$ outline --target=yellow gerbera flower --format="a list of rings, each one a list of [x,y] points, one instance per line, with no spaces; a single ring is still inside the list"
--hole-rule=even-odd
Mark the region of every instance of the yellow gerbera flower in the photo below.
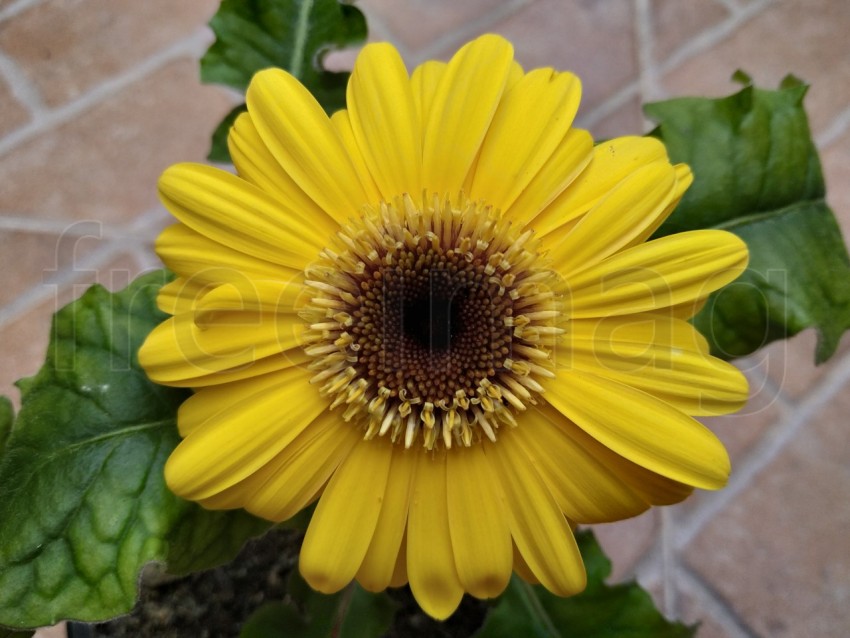
[[[572,128],[581,88],[576,76],[543,68],[524,73],[506,40],[489,34],[466,45],[447,63],[425,62],[409,76],[397,51],[388,44],[370,44],[359,54],[347,91],[347,108],[330,117],[293,76],[275,68],[257,73],[247,92],[248,111],[233,126],[228,142],[238,175],[202,165],[176,165],[159,181],[163,203],[180,222],[161,233],[156,249],[178,278],[161,290],[159,305],[173,316],[152,332],[138,356],[152,380],[197,390],[177,415],[182,441],[168,460],[165,479],[176,493],[210,508],[242,508],[273,521],[283,521],[319,498],[301,550],[300,571],[314,589],[334,593],[355,578],[368,590],[408,583],[424,611],[439,619],[452,614],[465,591],[483,599],[503,592],[512,571],[565,597],[583,590],[586,577],[570,525],[615,520],[685,498],[694,487],[716,489],[726,482],[730,464],[722,444],[690,415],[722,414],[741,407],[747,382],[735,368],[708,355],[705,340],[686,322],[709,293],[739,276],[747,261],[747,247],[731,233],[705,230],[646,241],[679,201],[692,178],[686,165],[672,166],[660,142],[640,137],[619,138],[594,147],[588,132]]]

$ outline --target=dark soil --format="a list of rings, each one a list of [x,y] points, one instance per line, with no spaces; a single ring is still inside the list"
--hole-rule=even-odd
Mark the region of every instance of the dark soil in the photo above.
[[[249,542],[236,559],[221,567],[180,578],[167,577],[156,570],[147,571],[140,587],[140,599],[132,613],[104,624],[71,628],[72,636],[90,636],[100,638],[237,638],[242,625],[251,614],[266,602],[286,600],[286,586],[289,575],[296,566],[302,533],[294,530],[273,530],[262,538]],[[423,613],[413,599],[408,587],[389,591],[391,597],[399,603],[399,611],[386,638],[464,638],[473,634],[483,621],[487,605],[467,596],[456,613],[444,623],[435,621]]]

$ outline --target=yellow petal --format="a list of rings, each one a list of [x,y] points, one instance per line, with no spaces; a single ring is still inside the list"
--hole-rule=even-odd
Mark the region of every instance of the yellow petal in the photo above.
[[[368,200],[352,163],[327,115],[312,95],[291,74],[279,69],[267,69],[256,74],[247,90],[246,99],[251,117],[265,145],[283,169],[308,196],[339,223],[344,223],[347,218],[357,213]]]
[[[554,410],[547,406],[526,411],[523,415],[522,425],[511,434],[532,461],[549,488],[559,507],[570,519],[583,523],[591,523],[618,520],[637,515],[650,506],[604,463],[604,457],[600,459],[583,445],[584,441],[573,432],[579,429]]]
[[[560,367],[580,370],[620,382],[648,393],[691,415],[714,415],[725,414],[741,408],[746,401],[748,394],[747,380],[738,369],[701,351],[693,327],[681,320],[652,320],[644,316],[627,316],[597,321],[581,320],[568,324],[568,331],[558,348],[556,364]],[[597,329],[595,335],[581,329],[594,322]],[[586,324],[575,331],[573,323]],[[678,343],[667,337],[676,335]]]
[[[159,181],[160,196],[166,208],[179,220],[197,232],[215,241],[257,258],[301,270],[314,259],[327,241],[327,237],[310,218],[280,202],[246,181],[222,170],[203,165],[177,164],[165,170]]]
[[[445,619],[455,611],[463,595],[463,589],[459,581],[455,565],[448,520],[446,454],[439,452],[432,455],[423,452],[418,455],[412,486],[407,536],[407,572],[412,593],[422,609],[431,616],[439,620]]]
[[[517,221],[522,224],[528,223],[544,209],[585,170],[592,157],[593,142],[589,132],[578,129],[571,129],[560,143],[553,153],[524,190],[503,214],[508,219]]]
[[[313,502],[335,471],[362,439],[362,431],[341,419],[337,412],[325,411],[276,456],[273,460],[257,473],[263,480],[261,486],[255,489],[243,505],[252,514],[274,521],[285,521]]]
[[[729,458],[721,442],[706,428],[692,418],[664,402],[636,389],[608,379],[575,370],[557,369],[555,380],[544,382],[545,399],[562,414],[604,445],[625,458],[647,469],[678,482],[705,489],[717,489],[726,484],[730,469]]]
[[[511,536],[495,473],[481,446],[475,445],[469,448],[452,449],[447,455],[448,518],[455,563],[459,579],[464,589],[478,598],[490,598],[500,595],[507,585],[512,569]]]
[[[540,582],[529,567],[515,543],[512,543],[513,557],[513,569],[521,579],[530,584],[539,585]]]
[[[349,115],[356,141],[384,199],[388,201],[404,193],[419,196],[422,190],[421,173],[421,128],[407,71],[398,51],[389,43],[373,43],[366,46],[358,56],[347,87],[347,102]]]
[[[208,292],[211,286],[196,279],[178,277],[160,288],[156,298],[157,307],[162,311],[174,315],[193,310],[195,302]]]
[[[180,496],[192,500],[207,498],[235,484],[260,469],[288,444],[326,408],[327,403],[309,384],[310,372],[297,368],[290,368],[270,375],[276,383],[270,387],[263,383],[258,384],[259,390],[238,400],[232,400],[231,405],[191,431],[173,452],[166,463],[165,476],[169,487]],[[225,388],[210,388],[206,392],[224,394],[233,397],[229,386]]]
[[[511,64],[509,69],[508,76],[505,86],[505,91],[512,89],[525,75],[524,71],[521,65],[514,60]]]
[[[380,440],[360,441],[333,475],[323,493],[313,515],[304,539],[299,560],[299,570],[310,586],[323,593],[335,593],[351,582],[362,562],[373,536],[386,489],[392,455],[389,442],[382,437]]]
[[[415,456],[421,452],[417,450],[408,450],[401,447],[391,445],[392,462],[386,491],[374,535],[357,575],[358,582],[369,591],[379,592],[387,588],[393,580],[399,553],[404,538],[409,504],[410,482],[415,466]]]
[[[414,69],[410,79],[414,102],[419,120],[422,139],[424,140],[425,128],[430,117],[437,92],[437,88],[447,68],[447,63],[436,61],[427,61]]]
[[[203,327],[196,325],[194,312],[183,313],[170,318],[157,326],[148,336],[138,353],[139,361],[150,378],[158,383],[182,387],[191,386],[194,379],[249,364],[257,360],[290,350],[302,344],[306,324],[293,312],[288,314],[247,311],[220,311],[215,322]]]
[[[407,535],[405,534],[402,541],[396,561],[395,568],[389,586],[392,587],[400,587],[406,585],[408,582],[407,569],[407,553],[406,549],[407,543]]]
[[[641,313],[700,299],[737,278],[746,267],[748,259],[747,247],[741,239],[731,233],[717,230],[702,230],[675,234],[630,248],[567,278],[568,296],[565,311],[570,317],[581,318]]]
[[[646,509],[648,505],[666,505],[679,502],[692,493],[693,488],[659,475],[635,464],[612,451],[568,420],[550,405],[543,403],[534,408],[551,424],[557,427],[559,431],[603,467],[623,485],[633,495],[610,498],[610,493],[598,490],[598,486],[588,488],[588,496],[596,500],[597,514],[593,519],[586,520],[578,516],[568,516],[569,520],[581,523],[602,522],[620,520],[637,514]],[[623,503],[630,505],[624,510]]]
[[[188,281],[194,287],[185,291],[192,295],[195,288],[224,283],[239,283],[254,279],[275,279],[281,281],[303,280],[303,268],[288,267],[255,257],[208,238],[183,224],[175,224],[165,229],[156,240],[156,252],[167,267]]]
[[[305,193],[277,161],[265,145],[248,113],[242,113],[235,121],[228,136],[228,146],[234,166],[241,177],[313,220],[327,232],[331,233],[337,225],[329,215]]]
[[[574,182],[539,215],[533,220],[533,226],[542,237],[565,224],[585,214],[613,189],[619,183],[639,168],[655,163],[668,164],[665,146],[658,140],[647,137],[620,137],[601,143],[594,148],[592,159],[587,167]]]
[[[201,388],[216,385],[228,384],[292,367],[305,365],[313,360],[300,346],[258,359],[244,365],[180,381],[171,382],[170,385],[177,387]]]
[[[675,177],[675,185],[669,201],[664,211],[656,217],[653,223],[644,228],[642,232],[637,235],[628,243],[626,247],[635,246],[647,241],[670,215],[678,205],[686,191],[693,182],[693,175],[689,166],[682,164],[677,164],[673,166]]]
[[[500,430],[499,439],[496,443],[485,442],[485,452],[499,468],[498,474],[505,501],[512,537],[532,573],[549,591],[561,596],[573,595],[583,590],[586,584],[586,576],[580,553],[568,524],[550,491],[529,458],[511,437],[515,432],[508,430]]]
[[[665,210],[673,195],[675,184],[675,171],[669,164],[655,163],[636,170],[618,185],[579,221],[566,237],[560,237],[552,241],[550,253],[554,269],[565,277],[578,270],[587,268],[622,249],[633,239],[654,223]]]
[[[571,73],[559,73],[547,68],[534,70],[524,75],[511,90],[504,93],[482,144],[470,192],[471,199],[481,199],[502,210],[509,208],[550,158],[566,135],[577,111],[581,92],[580,80]]]
[[[423,145],[423,183],[433,192],[454,194],[460,189],[474,161],[499,102],[511,67],[513,48],[507,40],[493,35],[484,35],[464,46],[451,60],[437,88],[426,127]]]
[[[366,195],[366,201],[370,203],[378,203],[381,199],[380,192],[371,173],[368,168],[362,152],[356,141],[348,111],[342,108],[331,116],[331,122],[338,134],[341,142],[346,150],[351,160]]]

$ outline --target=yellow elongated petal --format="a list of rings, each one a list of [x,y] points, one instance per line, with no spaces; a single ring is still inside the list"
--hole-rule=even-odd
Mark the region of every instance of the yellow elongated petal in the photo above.
[[[236,284],[224,284],[207,292],[193,300],[183,288],[179,292],[185,303],[191,301],[190,313],[200,331],[217,324],[219,328],[229,325],[238,327],[246,322],[253,327],[257,324],[255,314],[249,320],[244,313],[237,312],[259,313],[260,320],[269,323],[274,319],[268,313],[285,313],[292,315],[295,311],[297,299],[304,292],[301,284],[263,281],[241,281]],[[221,369],[216,364],[210,373],[170,380],[168,384],[180,387],[200,387],[223,384],[280,370],[307,362],[308,357],[302,349],[297,348],[271,349],[273,354],[265,354],[246,362],[245,357],[252,354],[254,350],[246,348],[237,362],[229,362],[232,367]],[[182,323],[183,328],[190,335],[196,331],[189,323]],[[175,350],[166,354],[176,355],[180,354]],[[210,336],[204,335],[201,340],[209,340]],[[191,355],[190,350],[181,354]],[[172,283],[181,283],[179,279]]]
[[[577,111],[581,93],[580,81],[572,73],[559,73],[547,68],[532,70],[523,76],[512,89],[504,93],[482,144],[469,196],[473,199],[482,199],[502,210],[509,208],[550,158],[567,133]],[[528,113],[535,113],[531,119]]]
[[[673,316],[667,316],[663,312],[602,318],[575,319],[564,325],[566,332],[556,347],[555,364],[568,368],[570,350],[574,342],[598,342],[616,350],[621,344],[626,347],[639,346],[648,347],[652,344],[699,353],[703,351],[704,337],[688,322]]]
[[[513,559],[513,569],[521,579],[530,584],[539,585],[540,582],[529,567],[515,543],[512,543]]]
[[[359,569],[373,536],[381,510],[391,463],[390,442],[383,438],[379,440],[360,441],[332,476],[320,499],[307,530],[300,554],[299,571],[311,587],[323,593],[332,593],[340,590],[352,580]]]
[[[527,186],[503,214],[508,219],[515,220],[522,224],[526,224],[540,213],[584,171],[593,156],[593,140],[588,132],[580,129],[570,129],[548,160],[540,169]]]
[[[326,232],[331,233],[337,226],[332,217],[307,195],[282,167],[267,148],[248,113],[242,113],[235,121],[228,136],[228,146],[233,163],[239,175],[262,190],[274,196],[291,208],[298,211],[312,220]]]
[[[560,508],[543,480],[528,457],[512,437],[516,432],[501,430],[498,443],[485,442],[485,452],[499,468],[498,474],[506,506],[511,533],[514,541],[531,572],[549,591],[562,596],[573,595],[583,590],[586,584],[586,576],[581,557],[571,530]]]
[[[289,314],[246,311],[219,311],[215,322],[203,327],[196,325],[194,311],[177,315],[158,325],[148,336],[139,351],[139,361],[151,379],[164,385],[191,386],[194,379],[245,365],[262,358],[281,353],[301,345],[305,327],[304,322],[293,312]]]
[[[666,403],[641,391],[609,379],[575,370],[557,369],[555,380],[544,382],[546,400],[561,413],[601,443],[625,458],[647,469],[678,482],[705,489],[718,489],[727,483],[730,467],[729,458],[723,445],[710,431],[695,420]]]
[[[419,453],[412,485],[407,535],[407,573],[413,595],[424,611],[438,620],[446,619],[457,608],[463,595],[463,588],[459,581],[455,565],[449,526],[447,502],[448,494],[447,484],[446,453],[437,453],[432,456]]]
[[[409,503],[411,478],[414,472],[417,450],[407,450],[399,446],[390,445],[387,453],[392,455],[390,472],[380,514],[373,537],[356,577],[359,583],[369,591],[382,591],[391,584],[405,533]]]
[[[702,230],[675,234],[628,249],[611,257],[568,278],[569,296],[566,306],[568,316],[580,318],[634,314],[680,304],[702,298],[738,277],[746,267],[748,260],[747,246],[740,238],[728,232],[715,230]]]
[[[305,429],[268,464],[256,473],[262,480],[262,484],[253,490],[242,506],[253,514],[274,521],[286,521],[314,501],[335,471],[362,439],[362,432],[348,423],[343,422],[338,413],[326,411]]]
[[[304,365],[309,362],[310,358],[300,346],[292,349],[273,354],[256,360],[244,365],[196,377],[182,381],[174,381],[169,384],[176,387],[201,388],[216,385],[228,384],[296,366]]]
[[[597,145],[593,150],[592,158],[588,166],[572,184],[533,220],[533,226],[542,237],[560,228],[565,224],[585,214],[623,180],[639,168],[656,163],[668,164],[666,149],[659,140],[647,137],[619,137]]]
[[[221,323],[220,317],[232,316],[236,311],[260,313],[277,313],[292,314],[296,311],[299,299],[306,294],[304,286],[298,283],[261,280],[254,280],[235,283],[227,283],[213,289],[196,301],[194,309],[195,322],[199,326],[203,327]]]
[[[669,201],[664,211],[654,219],[653,223],[649,225],[644,229],[628,243],[626,247],[636,246],[648,240],[674,210],[693,181],[693,174],[689,166],[685,164],[677,164],[673,166],[675,177],[675,184]]]
[[[466,591],[479,598],[490,598],[500,595],[507,585],[512,569],[511,535],[498,486],[498,479],[481,446],[477,445],[468,448],[456,449],[447,454],[448,518],[455,563],[459,580]]]
[[[395,569],[389,585],[391,587],[400,587],[406,585],[408,582],[407,569],[407,553],[406,549],[407,543],[407,536],[406,533],[402,539],[401,546],[396,560]]]
[[[263,468],[222,491],[197,501],[204,509],[217,510],[224,510],[245,508],[253,497],[257,490],[261,488],[266,479],[263,470],[275,461],[273,460]]]
[[[622,519],[637,515],[647,509],[649,504],[637,494],[593,452],[585,448],[572,432],[578,428],[554,410],[547,411],[542,408],[527,410],[523,415],[522,426],[511,433],[517,444],[521,446],[547,485],[562,512],[570,519],[583,523],[594,523]]]
[[[331,115],[331,122],[337,132],[342,143],[351,160],[366,195],[368,203],[375,203],[381,201],[381,195],[373,177],[368,168],[362,151],[356,141],[348,110],[342,109]]]
[[[484,35],[462,47],[450,61],[437,89],[426,126],[423,144],[423,183],[433,192],[454,194],[461,188],[477,154],[501,98],[511,67],[513,48],[507,40],[493,35]]]
[[[247,403],[257,394],[272,390],[290,376],[282,376],[278,373],[262,375],[228,384],[227,388],[201,388],[180,405],[178,409],[178,426],[181,436],[185,438],[194,431],[214,419],[237,403]],[[300,375],[306,373],[293,371],[288,375]],[[307,392],[313,392],[312,388],[308,388]]]
[[[246,254],[206,237],[183,224],[176,224],[167,228],[161,233],[156,242],[156,251],[167,267],[196,287],[226,283],[240,283],[255,279],[264,279],[284,281],[303,281],[303,269],[288,267]],[[186,291],[192,295],[192,289]]]
[[[588,268],[625,247],[632,239],[654,224],[659,216],[666,211],[673,194],[675,185],[675,171],[671,165],[656,163],[638,169],[626,178],[581,219],[565,238],[560,238],[551,246],[550,255],[555,270],[565,277],[578,270]]]
[[[447,63],[436,61],[427,61],[414,69],[410,80],[414,103],[419,120],[422,139],[424,140],[426,125],[429,120],[439,84],[447,68]]]
[[[748,384],[743,374],[732,365],[698,351],[682,349],[667,343],[647,342],[640,343],[594,339],[571,339],[568,347],[559,352],[557,365],[587,372],[620,382],[662,399],[687,414],[704,416],[725,414],[740,409],[748,398]]]
[[[156,298],[157,307],[164,312],[174,315],[193,310],[195,302],[208,292],[211,286],[196,279],[178,277],[160,288]]]
[[[271,375],[277,383],[270,388],[261,383],[258,392],[246,395],[241,401],[232,401],[231,405],[191,431],[172,453],[166,464],[165,475],[169,487],[180,496],[194,500],[207,498],[226,489],[254,473],[268,462],[318,416],[326,407],[326,402],[309,384],[309,372],[298,368],[290,368]],[[206,389],[207,392],[218,392],[232,397],[231,387]]]
[[[219,243],[226,244],[239,251],[270,262],[298,269],[302,269],[314,259],[328,239],[311,220],[242,179],[222,170],[202,165],[178,164],[166,169],[159,181],[160,196],[166,208],[179,220],[199,233]]]
[[[301,83],[290,74],[279,69],[267,69],[256,74],[248,88],[246,98],[250,115],[265,145],[283,169],[306,194],[340,224],[357,212],[368,201],[354,167],[327,115],[315,99]]]
[[[505,91],[511,89],[524,77],[525,73],[521,65],[515,60],[511,63],[505,87]]]
[[[643,502],[642,509],[633,509],[631,515],[635,515],[646,509],[647,505],[666,505],[680,502],[693,492],[693,487],[666,478],[631,462],[609,449],[566,418],[550,405],[542,403],[534,409],[556,427],[577,446],[619,480],[633,496],[621,497],[620,503],[631,503],[630,507],[634,508],[639,500]],[[607,508],[605,502],[597,503],[597,516],[592,520],[569,516],[569,520],[579,523],[604,522],[625,519],[629,510],[610,505],[619,501],[615,498],[609,501]],[[607,501],[603,493],[598,493],[599,501]],[[591,488],[590,493],[596,493],[596,488]]]
[[[347,87],[347,104],[353,131],[359,147],[384,199],[389,201],[404,192],[418,197],[422,189],[421,175],[422,141],[421,127],[407,71],[398,51],[389,43],[373,43],[366,46],[358,56]]]

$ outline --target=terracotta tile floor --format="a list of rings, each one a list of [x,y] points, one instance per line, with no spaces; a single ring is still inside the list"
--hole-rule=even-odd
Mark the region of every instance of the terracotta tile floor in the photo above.
[[[204,24],[217,8],[217,0],[0,0],[0,262],[6,281],[0,296],[0,391],[18,400],[12,380],[36,372],[45,347],[50,312],[96,280],[118,289],[134,274],[157,265],[150,243],[167,219],[155,199],[155,179],[164,167],[179,160],[204,160],[209,132],[233,102],[233,95],[198,83],[196,61],[212,38]],[[682,505],[598,530],[622,577],[636,575],[653,592],[668,615],[703,622],[701,637],[850,636],[850,441],[845,422],[850,403],[850,339],[827,366],[813,367],[814,335],[805,334],[740,363],[752,379],[753,401],[743,414],[715,421],[716,429],[730,447],[735,467],[730,485],[724,492],[699,495]],[[839,0],[361,0],[372,26],[372,38],[395,41],[410,63],[447,55],[471,36],[492,30],[510,37],[524,66],[549,65],[581,73],[585,96],[579,122],[599,137],[643,132],[640,102],[683,94],[721,95],[735,89],[728,79],[738,67],[770,87],[789,71],[813,83],[807,102],[829,182],[830,199],[846,231],[850,217],[850,1]]]

